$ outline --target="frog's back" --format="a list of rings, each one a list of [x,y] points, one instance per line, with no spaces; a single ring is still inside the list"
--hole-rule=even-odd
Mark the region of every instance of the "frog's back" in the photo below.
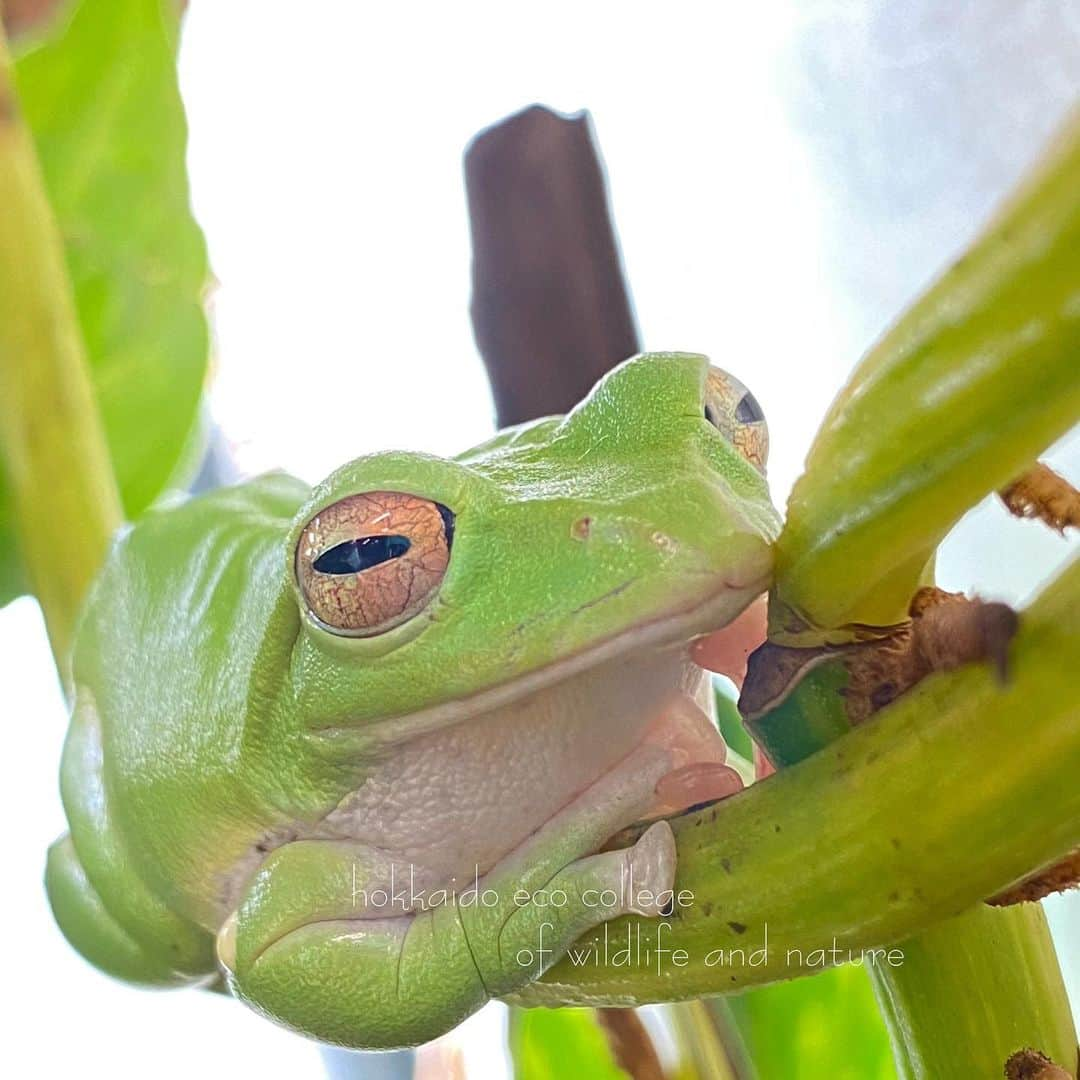
[[[176,754],[185,756],[184,766],[211,765],[203,754],[226,758],[234,753],[249,692],[253,662],[286,585],[282,541],[308,488],[285,474],[271,474],[148,514],[117,541],[91,593],[74,648],[74,680],[77,692],[90,691],[101,717],[106,750],[146,784],[177,770]],[[158,770],[154,758],[173,758]]]
[[[208,943],[222,904],[223,874],[273,820],[274,785],[265,788],[257,717],[267,691],[260,683],[258,660],[270,626],[289,622],[291,606],[282,542],[308,487],[291,477],[276,473],[148,514],[117,541],[89,597],[73,655],[75,702],[60,781],[71,832],[50,855],[50,895],[56,908],[78,902],[72,891],[91,890],[106,919],[134,938],[165,945],[177,959],[176,970],[193,976],[212,959]],[[60,918],[61,924],[85,922],[86,912],[77,909]],[[78,925],[67,925],[70,938],[79,935]],[[53,866],[59,860],[73,861],[73,867]]]

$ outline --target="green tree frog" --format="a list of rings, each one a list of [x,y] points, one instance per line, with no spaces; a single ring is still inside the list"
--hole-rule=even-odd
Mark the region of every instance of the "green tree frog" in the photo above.
[[[126,980],[157,985],[225,983],[259,1012],[317,1039],[365,1049],[416,1044],[445,1032],[489,999],[510,994],[541,974],[581,933],[621,913],[659,914],[671,905],[676,856],[672,832],[660,814],[682,808],[673,775],[723,761],[724,745],[707,717],[708,679],[689,649],[693,639],[728,624],[768,587],[778,521],[762,474],[768,439],[758,405],[741,385],[696,354],[660,353],[635,356],[608,374],[573,412],[510,429],[452,460],[403,451],[365,455],[312,489],[287,475],[270,475],[150,513],[119,537],[89,597],[75,645],[73,710],[60,773],[69,833],[50,848],[45,879],[55,917],[72,944],[101,969]],[[657,818],[628,850],[601,850],[621,827]]]

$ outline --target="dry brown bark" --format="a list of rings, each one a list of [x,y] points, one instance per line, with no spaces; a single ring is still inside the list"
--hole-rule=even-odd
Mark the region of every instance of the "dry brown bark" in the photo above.
[[[602,374],[640,349],[609,210],[603,172],[586,112],[565,116],[534,105],[479,133],[465,153],[465,173],[473,248],[471,313],[476,341],[488,371],[500,427],[568,410],[583,398]]]

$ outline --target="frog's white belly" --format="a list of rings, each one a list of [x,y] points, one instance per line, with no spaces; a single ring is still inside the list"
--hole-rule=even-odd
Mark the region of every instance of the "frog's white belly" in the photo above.
[[[685,645],[643,650],[619,657],[480,716],[422,736],[402,746],[320,824],[319,835],[348,838],[379,850],[393,861],[399,880],[405,874],[420,888],[467,887],[618,762],[642,740],[649,726],[679,694],[697,698],[707,687],[703,671],[688,660]]]

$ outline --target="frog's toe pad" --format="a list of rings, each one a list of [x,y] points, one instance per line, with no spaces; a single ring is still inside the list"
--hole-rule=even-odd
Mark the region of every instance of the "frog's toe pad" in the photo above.
[[[219,965],[230,975],[235,973],[236,967],[236,942],[238,919],[238,913],[234,911],[223,923],[216,937],[216,954]]]
[[[677,856],[675,840],[670,825],[664,820],[653,824],[628,852],[628,867],[629,879],[632,883],[629,910],[641,915],[650,917],[659,915],[669,907],[674,881]]]

